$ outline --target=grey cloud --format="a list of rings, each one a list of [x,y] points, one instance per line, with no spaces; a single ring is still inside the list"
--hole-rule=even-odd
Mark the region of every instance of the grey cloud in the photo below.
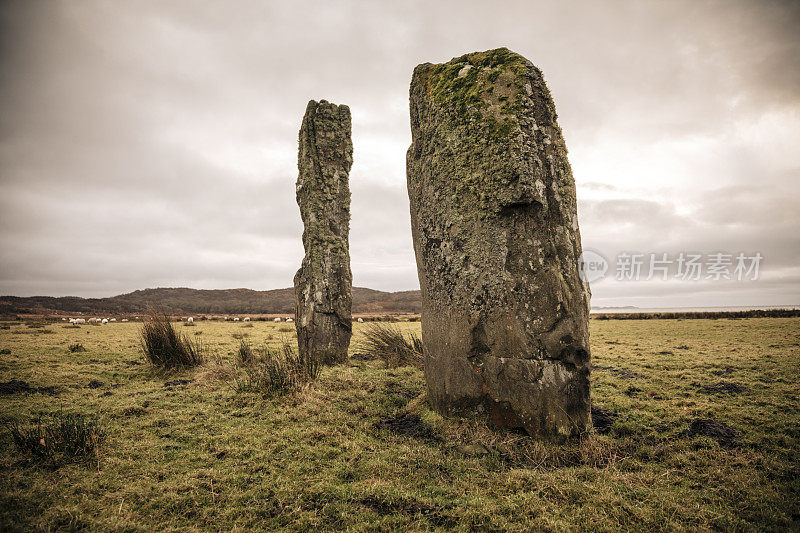
[[[587,182],[579,185],[580,188],[588,190],[607,191],[614,191],[619,190],[615,186],[606,183],[592,182]]]
[[[797,262],[798,153],[800,10],[796,2],[764,1],[559,3],[543,2],[409,2],[335,1],[301,6],[288,2],[241,1],[232,9],[216,2],[10,1],[0,7],[0,293],[102,296],[154,285],[208,288],[242,286],[263,289],[288,286],[302,256],[300,221],[295,199],[297,130],[309,98],[349,104],[353,112],[355,153],[351,244],[355,284],[390,290],[417,287],[405,187],[405,151],[410,140],[407,104],[408,85],[414,65],[505,45],[525,55],[542,68],[557,105],[579,187],[581,227],[585,245],[612,253],[626,249],[763,249],[777,277],[763,291],[711,286],[685,298],[712,303],[746,299],[753,303],[772,303],[798,286],[790,268]],[[673,298],[657,286],[601,284],[595,288],[595,300]],[[680,158],[682,176],[652,173],[654,156]],[[681,147],[708,147],[696,153]]]

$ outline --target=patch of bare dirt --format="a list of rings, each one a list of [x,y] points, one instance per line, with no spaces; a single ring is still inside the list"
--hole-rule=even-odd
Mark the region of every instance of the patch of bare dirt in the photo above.
[[[170,387],[186,385],[193,382],[195,380],[191,379],[178,379],[174,380],[165,382],[163,386],[166,387]]]
[[[612,374],[623,379],[632,379],[641,378],[642,376],[637,373],[627,369],[618,368],[611,366],[593,365],[593,370],[607,371]]]
[[[358,361],[372,361],[378,359],[378,356],[372,354],[364,353],[354,353],[350,358],[351,360]]]
[[[435,435],[431,429],[427,427],[418,415],[412,413],[410,414],[403,414],[396,416],[382,419],[377,424],[378,427],[386,430],[390,433],[397,435],[432,441],[439,440],[437,435]]]
[[[35,393],[37,392],[43,394],[52,395],[56,394],[56,388],[51,386],[47,387],[36,387],[32,386],[26,382],[19,380],[13,379],[7,382],[0,382],[0,395],[8,395],[20,393]]]
[[[121,411],[121,415],[125,417],[138,417],[147,414],[147,410],[145,408],[137,406],[133,406],[125,409]]]
[[[711,374],[718,376],[728,375],[734,372],[733,368],[729,367],[724,368],[726,369],[715,370],[711,371]]]
[[[389,500],[378,496],[368,495],[361,499],[359,503],[364,506],[369,508],[382,515],[390,515],[397,512],[408,515],[421,515],[427,518],[436,527],[453,528],[458,522],[447,514],[447,509],[443,507],[435,507],[425,503],[409,499],[399,499],[395,501]]]
[[[603,434],[608,433],[611,429],[618,415],[613,411],[593,405],[591,408],[591,414],[593,426],[598,433]]]
[[[735,442],[739,435],[736,430],[724,423],[713,419],[697,418],[690,422],[687,435],[691,437],[698,436],[705,436],[715,440],[724,446],[732,446]]]
[[[748,388],[733,382],[720,382],[715,384],[701,384],[695,385],[703,392],[714,394],[730,394],[730,395],[743,393],[749,391]]]
[[[639,388],[634,386],[629,386],[624,392],[623,390],[623,394],[630,397],[634,397],[638,395],[638,393],[642,392],[642,389]]]

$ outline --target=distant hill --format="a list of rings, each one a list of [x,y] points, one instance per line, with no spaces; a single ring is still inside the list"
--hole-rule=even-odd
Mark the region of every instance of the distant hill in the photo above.
[[[173,314],[290,314],[294,312],[294,289],[290,288],[261,291],[246,289],[201,290],[188,288],[156,288],[140,290],[107,298],[52,297],[43,296],[29,297],[0,296],[0,314],[35,313],[55,312],[97,314],[101,312],[121,314],[144,313],[151,305]],[[421,296],[419,290],[395,292],[386,292],[360,287],[353,287],[353,312],[374,314],[389,313],[421,313]]]

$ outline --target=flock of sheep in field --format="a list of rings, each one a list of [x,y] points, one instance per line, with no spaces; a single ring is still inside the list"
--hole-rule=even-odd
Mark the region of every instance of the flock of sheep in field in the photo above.
[[[75,325],[87,323],[92,324],[107,324],[110,322],[117,322],[117,318],[92,318],[88,319],[78,318],[69,318],[68,322]],[[128,322],[128,319],[121,319],[120,322]],[[67,321],[67,318],[62,318],[62,321]]]
[[[86,323],[93,324],[105,324],[117,322],[117,318],[91,318],[87,319],[81,318],[62,318],[62,321],[68,321],[72,324],[82,324]],[[236,322],[240,321],[247,322],[251,321],[250,317],[245,317],[240,319],[240,317],[230,317],[224,316],[223,321],[232,321]],[[194,317],[181,317],[181,321],[184,321],[188,323],[194,323]],[[280,322],[283,320],[279,317],[272,320],[275,322]],[[286,317],[285,322],[293,322],[292,318]],[[129,319],[125,318],[120,320],[120,322],[129,322]],[[140,317],[134,317],[137,319]]]
[[[91,318],[87,319],[81,318],[65,318],[61,321],[67,321],[71,324],[77,325],[82,324],[105,324],[117,322],[117,318]],[[238,317],[231,317],[226,316],[222,317],[222,321],[230,321],[237,322],[239,321],[248,322],[252,321],[250,317],[246,317],[242,318]],[[283,318],[277,317],[272,319],[273,322],[278,323],[284,321],[290,323],[294,320],[290,317]],[[182,317],[181,320],[190,323],[194,322],[194,317]],[[119,321],[122,322],[129,322],[129,319],[124,318]],[[357,318],[356,322],[364,322],[363,318]],[[139,317],[135,317],[137,320]]]

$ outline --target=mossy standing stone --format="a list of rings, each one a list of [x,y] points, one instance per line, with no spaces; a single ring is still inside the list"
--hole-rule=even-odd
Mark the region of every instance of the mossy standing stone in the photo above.
[[[301,353],[309,355],[323,364],[334,364],[347,361],[347,353],[351,336],[352,278],[349,253],[349,237],[350,203],[349,174],[352,164],[351,116],[348,106],[313,100],[308,103],[299,134],[297,200],[304,225],[303,241],[305,254],[301,267],[294,278],[298,345]]]
[[[445,414],[482,413],[498,426],[523,428],[533,436],[577,435],[591,427],[589,382],[590,358],[588,335],[589,288],[579,277],[580,237],[578,227],[575,185],[552,99],[539,69],[523,57],[503,48],[458,57],[445,64],[421,64],[415,69],[410,90],[412,143],[407,155],[407,174],[413,237],[422,296],[422,320],[427,388],[432,407]]]

